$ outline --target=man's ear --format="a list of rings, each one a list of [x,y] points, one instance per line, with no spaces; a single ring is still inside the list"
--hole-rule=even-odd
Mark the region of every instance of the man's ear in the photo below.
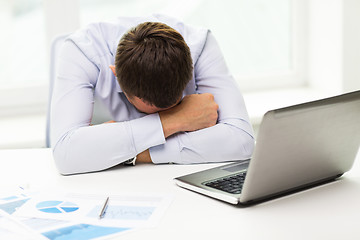
[[[116,76],[115,67],[114,65],[109,65],[109,67],[112,71],[115,76]]]

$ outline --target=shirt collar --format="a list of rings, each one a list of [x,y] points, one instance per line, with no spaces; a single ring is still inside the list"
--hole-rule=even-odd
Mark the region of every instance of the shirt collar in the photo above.
[[[122,93],[123,92],[118,82],[117,81],[116,77],[115,79],[116,83],[116,87],[115,88],[117,92]]]
[[[115,88],[116,92],[120,92],[119,93],[123,92],[117,80],[117,79],[110,69],[109,70],[112,77],[113,81],[115,81]]]

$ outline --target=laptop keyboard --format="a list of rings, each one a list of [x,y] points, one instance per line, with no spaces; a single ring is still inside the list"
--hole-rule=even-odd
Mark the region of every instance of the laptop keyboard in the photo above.
[[[203,183],[204,185],[233,194],[240,194],[242,190],[243,184],[246,176],[246,172],[242,172],[240,173],[212,181]]]

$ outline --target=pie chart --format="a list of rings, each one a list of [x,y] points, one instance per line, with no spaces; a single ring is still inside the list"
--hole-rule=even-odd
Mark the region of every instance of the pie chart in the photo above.
[[[79,209],[79,206],[76,204],[71,202],[63,201],[58,201],[53,200],[49,201],[43,201],[36,204],[36,207],[39,211],[47,213],[59,214],[70,213],[68,212],[73,212]]]

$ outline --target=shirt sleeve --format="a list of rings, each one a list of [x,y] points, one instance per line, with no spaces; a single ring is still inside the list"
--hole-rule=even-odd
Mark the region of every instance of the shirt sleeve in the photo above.
[[[215,100],[219,106],[219,116],[217,124],[212,127],[192,132],[179,133],[166,139],[166,143],[149,148],[153,163],[166,163],[170,162],[182,164],[214,162],[241,160],[250,158],[253,151],[254,145],[253,129],[251,125],[243,98],[234,79],[227,68],[224,58],[218,45],[213,35],[209,33],[203,50],[198,60],[195,64],[195,79],[197,87],[197,93],[210,93],[214,95]]]
[[[67,41],[61,50],[58,62],[58,70],[54,85],[51,110],[51,140],[55,162],[61,174],[71,174],[96,171],[102,170],[111,167],[134,157],[139,153],[153,146],[165,143],[161,122],[158,114],[150,114],[138,119],[128,121],[90,126],[93,111],[94,99],[94,88],[99,74],[99,70],[77,47],[73,42]]]

